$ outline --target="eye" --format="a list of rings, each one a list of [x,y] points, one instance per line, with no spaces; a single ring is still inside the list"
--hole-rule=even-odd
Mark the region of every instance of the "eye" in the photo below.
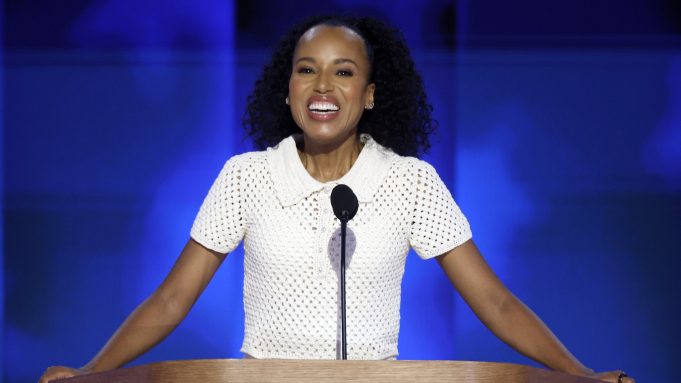
[[[309,74],[314,73],[313,69],[309,67],[302,67],[297,70],[297,73],[304,74]]]
[[[337,73],[338,76],[347,77],[351,77],[353,76],[353,72],[350,70],[339,70]]]

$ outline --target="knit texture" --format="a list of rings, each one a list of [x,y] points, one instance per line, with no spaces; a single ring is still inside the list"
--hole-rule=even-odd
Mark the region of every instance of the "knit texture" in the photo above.
[[[471,235],[468,223],[432,166],[413,157],[402,157],[383,147],[366,135],[361,136],[365,146],[350,171],[338,181],[322,183],[311,177],[301,164],[293,137],[287,138],[274,148],[235,156],[228,160],[210,190],[197,216],[190,236],[205,247],[224,253],[231,251],[244,239],[244,290],[245,330],[242,352],[257,358],[336,359],[340,354],[340,301],[339,285],[340,223],[334,216],[330,202],[331,189],[340,182],[350,186],[356,194],[360,203],[356,216],[348,223],[346,253],[347,348],[349,359],[383,359],[397,356],[401,283],[407,253],[411,246],[423,260],[440,255],[469,240]]]

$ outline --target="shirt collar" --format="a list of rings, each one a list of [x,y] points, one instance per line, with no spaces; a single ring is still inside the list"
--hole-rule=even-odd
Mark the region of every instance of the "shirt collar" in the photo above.
[[[326,188],[330,189],[339,184],[345,184],[351,188],[357,196],[360,203],[370,202],[384,179],[387,175],[390,167],[397,157],[395,153],[374,141],[369,134],[360,134],[360,140],[365,144],[352,167],[344,176],[337,180],[324,183],[318,181],[311,176],[304,167],[299,157],[294,136],[287,137],[274,147],[267,149],[266,154],[272,178],[278,199],[283,206],[291,206],[314,193]]]

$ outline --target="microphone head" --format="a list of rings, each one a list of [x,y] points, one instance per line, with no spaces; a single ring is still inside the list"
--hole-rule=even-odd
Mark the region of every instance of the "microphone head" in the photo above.
[[[340,220],[350,221],[354,217],[358,210],[358,199],[351,189],[347,185],[341,184],[337,184],[332,191],[330,198],[333,210],[336,217]]]

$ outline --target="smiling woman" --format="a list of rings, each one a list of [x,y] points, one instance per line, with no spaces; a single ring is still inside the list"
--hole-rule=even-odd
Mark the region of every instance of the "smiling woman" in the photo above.
[[[296,124],[303,132],[303,149],[300,153],[306,168],[315,179],[323,182],[337,179],[347,172],[356,159],[361,149],[357,137],[357,127],[364,111],[372,104],[375,84],[369,82],[370,66],[364,42],[359,35],[345,26],[314,26],[302,36],[296,48],[293,59],[293,67],[289,83],[289,101],[292,116]],[[331,173],[323,173],[324,166],[309,158],[320,158],[316,155],[335,152],[347,161],[333,160],[342,166]]]
[[[294,121],[302,130],[306,139],[305,146],[306,150],[312,152],[324,152],[326,147],[338,147],[356,142],[357,126],[365,108],[373,102],[375,84],[370,83],[370,65],[363,40],[353,31],[345,27],[317,26],[312,28],[301,37],[293,57],[293,67],[289,83],[289,100]]]
[[[347,120],[346,125],[356,125],[357,132],[370,134],[375,141],[401,155],[416,156],[430,149],[429,136],[437,127],[437,122],[431,118],[432,107],[428,104],[420,75],[416,70],[408,48],[400,32],[377,20],[366,18],[317,17],[306,21],[290,30],[282,39],[255,85],[253,93],[249,96],[247,113],[244,124],[247,131],[260,149],[275,145],[288,136],[301,132],[304,127],[299,124],[300,112],[277,100],[292,100],[298,85],[302,86],[307,78],[317,81],[309,86],[322,86],[318,95],[337,96],[323,88],[331,86],[350,87],[357,103],[352,103],[355,113],[342,112],[341,118],[356,117],[356,121]],[[308,114],[306,104],[303,113]],[[332,44],[325,44],[322,40],[326,40]],[[308,99],[298,101],[305,103]]]
[[[205,198],[190,233],[191,238],[164,282],[124,323],[93,360],[80,370],[59,367],[49,368],[41,380],[120,367],[160,342],[182,321],[228,253],[244,241],[244,293],[245,333],[241,350],[247,358],[335,359],[339,353],[339,222],[331,210],[330,191],[341,183],[355,191],[359,204],[356,216],[348,223],[347,318],[353,329],[347,334],[349,359],[395,359],[398,354],[401,291],[406,255],[411,247],[423,259],[435,258],[451,282],[481,320],[492,332],[519,352],[555,370],[621,382],[634,381],[618,371],[597,374],[580,363],[524,304],[504,287],[473,244],[470,225],[433,167],[413,156],[428,148],[428,135],[434,127],[421,82],[403,40],[396,31],[373,19],[319,18],[304,23],[285,37],[249,99],[248,133],[265,149],[230,157]]]

